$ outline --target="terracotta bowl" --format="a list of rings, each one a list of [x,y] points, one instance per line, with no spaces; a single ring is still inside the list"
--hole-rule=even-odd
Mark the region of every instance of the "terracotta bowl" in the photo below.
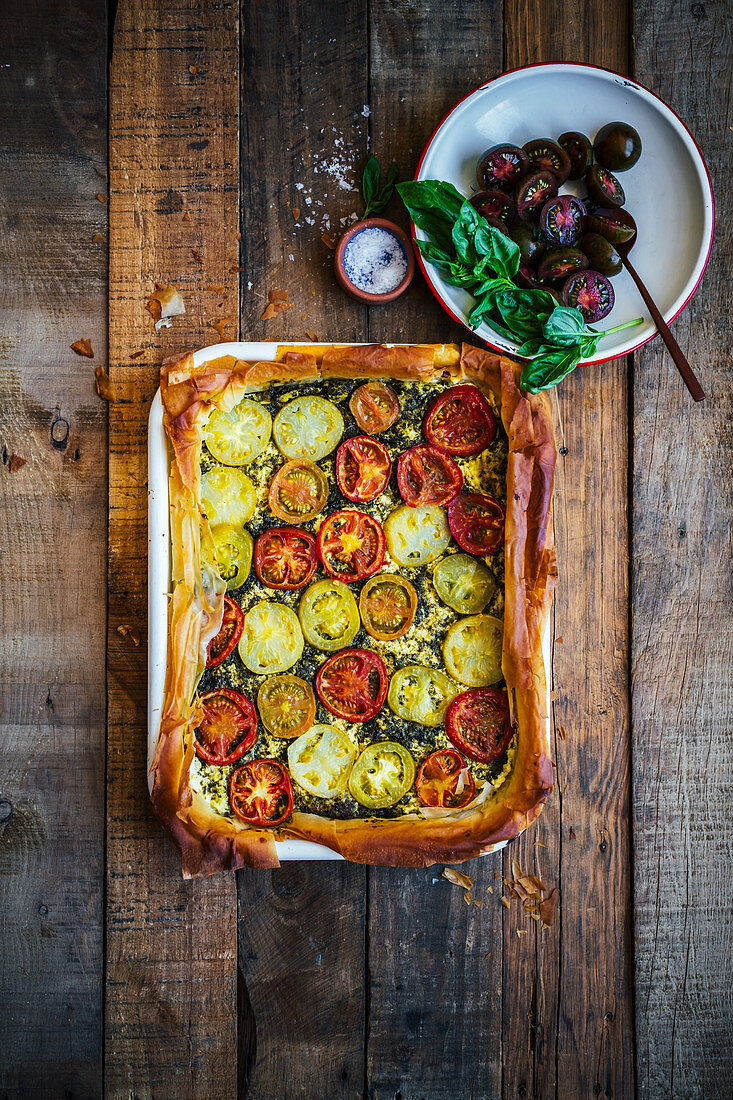
[[[344,291],[356,300],[372,305],[386,304],[396,299],[408,288],[415,271],[415,258],[411,241],[402,229],[391,221],[380,218],[368,218],[353,225],[342,236],[337,246],[334,261],[336,279]],[[385,229],[398,238],[406,252],[407,260],[407,271],[401,282],[392,290],[386,293],[377,294],[364,291],[355,286],[347,276],[344,264],[344,253],[349,242],[359,231],[371,227]]]

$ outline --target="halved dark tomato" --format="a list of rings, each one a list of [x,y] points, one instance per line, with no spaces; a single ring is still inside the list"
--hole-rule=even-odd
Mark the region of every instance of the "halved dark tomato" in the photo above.
[[[394,424],[400,413],[400,404],[397,394],[386,382],[370,381],[358,387],[351,396],[349,403],[350,410],[360,429],[371,435],[378,434],[386,430]]]
[[[448,389],[434,400],[427,413],[424,424],[425,434],[431,444],[441,450],[457,456],[468,456],[477,454],[491,443],[496,433],[496,419],[486,399],[476,386],[470,385],[460,385]]]
[[[398,460],[398,471],[397,476],[399,491],[404,501],[412,507],[420,506],[428,504],[445,506],[457,497],[463,485],[463,474],[453,459],[433,446],[422,444],[409,449],[401,454]]]
[[[504,537],[505,510],[501,503],[487,495],[479,493],[463,493],[447,509],[449,526],[454,539],[463,550],[474,555],[484,555],[493,553],[502,545]]]
[[[368,650],[355,648],[344,650],[327,659],[318,670],[315,681],[316,693],[331,713],[349,722],[364,722],[375,716],[382,707],[387,693],[388,677],[384,662],[378,655]]]
[[[338,449],[336,459],[336,474],[339,488],[344,497],[354,502],[369,502],[381,494],[386,487],[390,477],[392,464],[390,456],[383,444],[367,436],[355,436],[343,442]]]
[[[376,573],[383,563],[385,551],[385,537],[382,527],[374,517],[354,509],[345,509],[334,513],[325,520],[318,533],[317,546],[319,557],[329,575],[347,583],[364,579]]]
[[[244,621],[244,614],[238,604],[231,598],[224,596],[224,609],[221,628],[208,645],[206,667],[211,668],[219,666],[226,659],[236,646],[242,633]]]
[[[237,817],[248,824],[259,827],[279,825],[291,814],[293,806],[293,793],[290,778],[284,765],[275,759],[259,758],[248,763],[232,772],[229,783],[229,799],[232,810]]]
[[[410,582],[398,574],[382,573],[368,580],[362,589],[359,598],[359,609],[364,629],[374,638],[380,640],[393,640],[402,636],[408,631],[414,619],[417,607],[417,593]]]
[[[466,762],[456,750],[440,749],[430,754],[423,762],[418,771],[416,786],[419,802],[425,806],[450,809],[460,809],[469,804],[475,796],[475,782]]]
[[[271,482],[268,499],[270,510],[276,518],[291,523],[305,523],[315,518],[325,507],[329,493],[328,479],[323,471],[315,464],[305,459],[295,459],[284,464],[278,471]]]
[[[203,719],[194,732],[194,746],[196,754],[206,762],[220,766],[231,764],[243,756],[254,743],[257,732],[257,716],[252,703],[243,695],[233,689],[217,689],[201,695],[199,700],[203,709]]]
[[[474,688],[459,694],[448,707],[445,723],[446,733],[453,744],[468,757],[482,763],[490,763],[501,756],[511,740],[513,733],[506,690],[492,688]]]
[[[268,731],[278,737],[289,739],[296,738],[310,729],[315,719],[316,708],[315,697],[311,686],[300,677],[290,674],[283,674],[268,678],[260,685],[257,696],[257,707],[263,724]]]
[[[316,545],[315,538],[307,531],[294,527],[279,527],[266,530],[258,536],[255,546],[254,563],[257,576],[263,585],[278,590],[294,590],[305,586],[310,580],[315,572],[317,564]]]

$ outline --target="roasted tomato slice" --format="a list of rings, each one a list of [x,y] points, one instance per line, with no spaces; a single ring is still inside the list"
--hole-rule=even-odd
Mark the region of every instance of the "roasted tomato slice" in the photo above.
[[[413,585],[399,574],[383,573],[369,579],[363,587],[359,597],[359,609],[363,626],[372,637],[379,640],[394,640],[406,634],[413,622],[417,607],[417,594]]]
[[[511,740],[513,732],[506,691],[494,688],[476,688],[464,692],[455,697],[448,708],[445,726],[447,735],[453,744],[468,757],[482,763],[490,763],[501,756]]]
[[[397,803],[412,787],[415,775],[415,763],[409,752],[400,743],[391,741],[380,741],[369,744],[361,754],[352,768],[348,781],[349,792],[356,801],[370,809],[387,808]]]
[[[293,793],[290,778],[283,764],[274,759],[261,758],[253,760],[232,772],[229,783],[229,800],[233,813],[243,821],[254,826],[275,826],[281,824],[293,810]]]
[[[385,535],[379,522],[370,515],[354,509],[344,509],[329,516],[319,530],[317,542],[318,555],[329,575],[347,583],[364,579],[376,573],[383,563],[385,551]]]
[[[404,501],[411,506],[435,505],[444,506],[452,502],[459,494],[463,485],[463,476],[460,469],[451,457],[428,445],[418,445],[406,451],[399,456],[397,479],[400,493]]]
[[[483,555],[494,553],[502,545],[504,538],[505,511],[503,506],[492,497],[479,493],[466,493],[460,495],[448,508],[448,521],[451,533],[460,547],[470,554]]]
[[[371,435],[378,434],[385,431],[395,423],[400,414],[400,403],[396,393],[390,386],[383,382],[371,381],[359,386],[351,396],[349,404],[350,410],[360,429]]]
[[[233,763],[244,755],[255,741],[257,730],[257,717],[252,703],[243,695],[233,689],[217,689],[199,696],[204,715],[201,722],[194,732],[194,746],[197,755],[206,762],[221,766]]]
[[[364,722],[375,716],[382,707],[387,693],[388,679],[385,664],[378,655],[368,650],[356,648],[344,650],[327,659],[318,670],[315,681],[316,692],[323,703],[335,716],[350,722]]]
[[[440,749],[430,754],[419,768],[416,784],[417,793],[420,803],[429,807],[452,809],[459,809],[468,805],[475,796],[475,782],[466,762],[456,750]]]
[[[355,436],[343,442],[337,451],[336,464],[336,474],[339,488],[343,496],[352,501],[359,502],[369,502],[379,496],[387,486],[391,472],[391,459],[385,447],[378,441],[365,436]]]
[[[265,531],[258,536],[255,546],[254,561],[256,574],[263,585],[278,590],[294,590],[305,586],[313,576],[317,564],[316,545],[314,537],[308,532],[294,527],[277,527]]]
[[[424,424],[425,435],[433,446],[456,456],[468,456],[477,454],[491,443],[496,433],[496,419],[485,397],[474,385],[458,385],[447,390],[433,401],[427,413]]]
[[[275,475],[270,486],[268,501],[271,512],[276,518],[289,523],[305,523],[315,518],[323,509],[327,503],[329,492],[328,480],[324,472],[313,463],[305,459],[295,459],[284,464]]]
[[[300,677],[290,674],[282,674],[267,679],[260,685],[257,696],[257,707],[263,724],[268,731],[278,737],[289,739],[296,738],[310,729],[315,719],[316,707],[315,697],[311,686]]]
[[[221,628],[208,645],[206,668],[213,668],[219,666],[226,659],[236,646],[242,633],[244,621],[244,614],[238,604],[225,595],[224,600],[224,609]]]

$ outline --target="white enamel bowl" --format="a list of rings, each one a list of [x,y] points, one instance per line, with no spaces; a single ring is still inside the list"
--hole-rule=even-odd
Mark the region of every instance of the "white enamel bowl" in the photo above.
[[[668,324],[682,311],[701,281],[711,249],[714,223],[714,202],[710,179],[702,155],[686,126],[664,102],[634,81],[606,70],[578,64],[549,64],[526,67],[503,75],[474,90],[451,110],[432,136],[419,163],[415,179],[451,181],[467,197],[477,189],[475,170],[478,158],[493,145],[506,142],[521,145],[535,137],[555,138],[564,131],[577,130],[591,137],[608,121],[626,121],[636,128],[642,139],[643,154],[633,169],[617,174],[626,194],[626,206],[636,220],[639,235],[630,257]],[[624,356],[654,337],[657,330],[626,270],[612,280],[617,301],[611,314],[596,326],[602,330],[642,316],[643,324],[600,341],[594,362]],[[420,265],[434,292],[453,319],[465,325],[474,301],[467,293],[444,282],[435,268],[423,261],[416,249]],[[500,351],[514,352],[517,347],[483,322],[474,333]],[[580,182],[563,185],[561,192],[581,193]],[[416,240],[426,236],[412,227]]]

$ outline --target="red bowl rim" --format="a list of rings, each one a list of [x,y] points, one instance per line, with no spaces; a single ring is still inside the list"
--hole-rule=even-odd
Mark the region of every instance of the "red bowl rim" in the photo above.
[[[693,288],[673,316],[666,321],[670,325],[684,310],[697,290],[704,276],[710,257],[714,238],[716,214],[714,193],[709,169],[698,143],[685,122],[669,104],[653,91],[637,81],[613,69],[581,62],[537,62],[506,70],[474,87],[456,102],[444,115],[433,131],[424,148],[417,164],[414,179],[418,180],[421,166],[438,131],[446,120],[465,100],[502,77],[524,70],[543,67],[563,68],[567,67],[586,68],[617,76],[653,96],[674,115],[689,137],[696,149],[706,173],[711,202],[712,224],[707,254],[699,276]],[[485,337],[468,328],[463,318],[453,312],[440,295],[430,279],[419,249],[415,243],[414,252],[425,280],[436,299],[453,320],[465,328],[490,348],[502,354],[522,358],[493,344]],[[660,334],[656,331],[621,355],[613,355],[581,361],[584,365],[604,363],[633,354]],[[416,227],[411,220],[411,238],[416,243]]]

